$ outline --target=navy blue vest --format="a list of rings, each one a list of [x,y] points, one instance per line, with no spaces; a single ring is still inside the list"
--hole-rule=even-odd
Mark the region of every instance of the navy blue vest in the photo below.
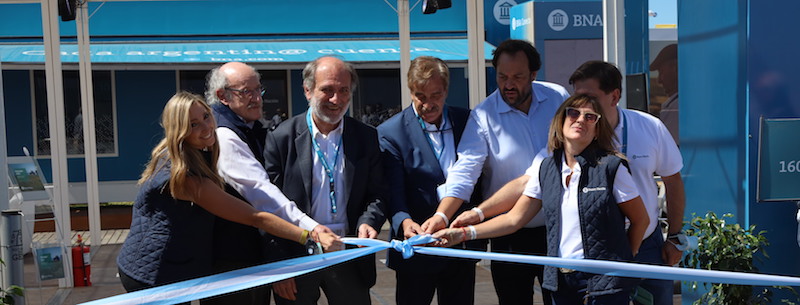
[[[266,137],[266,130],[259,121],[255,121],[252,128],[248,127],[242,119],[238,116],[227,106],[221,103],[217,103],[211,106],[218,127],[225,127],[235,132],[240,139],[247,144],[255,156],[262,166],[264,165],[264,158],[263,154]]]
[[[632,254],[626,233],[624,217],[613,195],[614,180],[620,163],[626,164],[626,161],[614,155],[595,153],[591,146],[575,158],[582,168],[578,188],[578,204],[583,247],[585,258],[612,261],[632,261]],[[561,237],[561,210],[563,191],[561,173],[563,150],[556,150],[552,157],[546,158],[542,163],[539,174],[542,191],[542,205],[546,216],[548,251],[548,256],[558,257]],[[590,295],[601,295],[619,292],[635,286],[637,280],[629,278],[601,275],[596,275],[587,280],[587,287]],[[558,284],[556,267],[545,266],[543,287],[556,292]]]
[[[262,263],[264,262],[263,242],[259,230],[253,227],[218,218],[214,230],[214,260],[228,261],[225,265],[235,264],[242,268]],[[220,103],[212,105],[212,110],[218,126],[227,128],[235,132],[239,139],[246,143],[258,161],[263,167],[264,163],[263,150],[266,138],[266,129],[262,128],[260,122],[254,121],[253,128],[249,128],[242,119],[237,116],[229,107]],[[242,200],[247,202],[239,193],[230,186],[226,185],[225,191]]]
[[[170,166],[168,164],[159,170],[141,186],[134,204],[130,233],[126,239],[118,256],[117,263],[121,271],[135,280],[156,286],[212,274],[212,241],[210,237],[214,228],[215,217],[204,209],[190,202],[176,199],[171,196],[168,185]]]

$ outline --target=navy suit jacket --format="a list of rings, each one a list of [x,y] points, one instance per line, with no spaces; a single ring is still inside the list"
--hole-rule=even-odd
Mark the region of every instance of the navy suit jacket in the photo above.
[[[384,213],[384,204],[381,199],[385,189],[376,130],[346,115],[343,119],[344,128],[342,141],[345,165],[344,184],[346,188],[347,204],[346,211],[348,219],[348,236],[356,236],[359,224],[367,223],[378,231],[386,219]],[[311,135],[306,120],[307,111],[282,123],[273,131],[268,133],[264,153],[266,171],[272,181],[290,200],[294,201],[299,209],[308,214],[311,212],[313,157],[314,151],[312,147]],[[365,279],[369,286],[374,285],[375,279],[374,256],[367,256],[362,265]],[[295,241],[290,241],[280,246],[293,248],[289,256],[302,255],[306,250]],[[272,246],[270,250],[276,250]]]
[[[409,217],[420,225],[434,214],[439,204],[436,188],[447,180],[412,108],[408,106],[406,109],[389,119],[378,127],[379,142],[383,153],[385,180],[388,187],[385,199],[391,224],[391,236],[395,239],[404,240],[401,221]],[[395,251],[388,251],[387,264],[391,269],[406,268],[413,268],[417,271],[434,272],[444,267],[439,258],[430,256],[416,255],[408,260],[403,260],[401,255]],[[460,140],[471,110],[448,106],[447,107],[447,118],[452,126],[455,147],[445,147],[455,150]],[[480,201],[480,188],[476,187],[471,200],[477,205]],[[470,205],[464,204],[455,215],[459,214]],[[470,248],[481,246],[471,243]]]

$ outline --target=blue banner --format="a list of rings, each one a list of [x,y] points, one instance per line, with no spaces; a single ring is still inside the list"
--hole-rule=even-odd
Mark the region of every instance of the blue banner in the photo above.
[[[91,59],[93,63],[222,63],[231,61],[254,62],[304,63],[325,55],[337,55],[350,62],[398,62],[400,58],[400,46],[398,40],[324,40],[320,41],[243,42],[177,43],[135,44],[94,44],[90,46]],[[468,39],[426,39],[410,41],[411,58],[424,55],[433,56],[449,61],[468,61]],[[0,45],[0,61],[15,63],[41,63],[45,61],[43,45]],[[78,46],[73,44],[61,44],[62,62],[78,62]],[[490,61],[494,45],[484,42],[484,52]]]

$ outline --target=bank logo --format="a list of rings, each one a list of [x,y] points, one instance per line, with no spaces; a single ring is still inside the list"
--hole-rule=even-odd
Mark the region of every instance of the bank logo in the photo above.
[[[569,23],[569,17],[566,12],[560,9],[552,10],[548,17],[548,24],[552,30],[557,31],[561,31],[565,29]]]
[[[511,20],[511,16],[510,11],[511,7],[518,4],[512,0],[501,0],[496,2],[493,9],[493,13],[495,18],[497,22],[503,25],[509,25]]]

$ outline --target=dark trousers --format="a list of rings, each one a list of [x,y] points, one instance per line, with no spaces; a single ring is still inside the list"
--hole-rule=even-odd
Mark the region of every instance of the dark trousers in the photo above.
[[[443,305],[474,305],[475,273],[475,261],[458,259],[447,259],[445,269],[437,273],[427,273],[414,270],[396,270],[397,285],[396,290],[396,299],[397,305],[430,305],[436,292],[438,304]]]
[[[491,261],[491,268],[492,278],[500,305],[533,305],[533,300],[535,280],[538,276],[540,285],[543,279],[543,266],[539,265]],[[546,228],[543,226],[535,228],[523,228],[512,234],[497,238],[491,239],[491,252],[521,254],[547,255],[546,234]],[[542,289],[544,305],[551,305],[551,298],[548,291]]]
[[[281,305],[316,305],[320,295],[320,289],[324,290],[329,305],[370,305],[371,303],[369,292],[370,287],[365,284],[359,271],[358,261],[349,261],[313,273],[295,278],[296,287],[297,287],[296,301],[292,301],[282,298],[276,294],[275,297],[276,304]]]
[[[271,290],[269,285],[264,285],[239,291],[216,296],[200,300],[200,304],[205,305],[216,305],[239,304],[245,305],[249,304],[256,305],[258,304],[269,305],[270,303]],[[222,260],[219,260],[214,263],[214,269],[215,273],[220,273],[258,265],[258,263],[252,262],[242,262]]]
[[[558,273],[558,291],[551,292],[553,304],[558,305],[625,305],[629,304],[630,296],[630,290],[625,290],[611,294],[596,296],[587,296],[587,280],[596,274],[586,273],[577,271],[569,273]]]
[[[648,237],[643,240],[638,253],[634,260],[641,263],[660,265],[665,265],[661,254],[664,243],[663,237],[659,228],[655,228],[657,229]],[[671,305],[673,302],[673,281],[669,280],[649,279],[645,279],[638,285],[652,294],[655,305]]]

